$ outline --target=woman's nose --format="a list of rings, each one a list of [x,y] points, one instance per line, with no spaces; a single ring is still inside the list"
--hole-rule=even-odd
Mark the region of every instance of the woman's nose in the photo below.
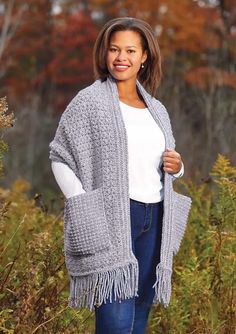
[[[124,61],[126,59],[126,55],[124,51],[120,51],[117,56],[116,59],[116,60],[120,61]]]

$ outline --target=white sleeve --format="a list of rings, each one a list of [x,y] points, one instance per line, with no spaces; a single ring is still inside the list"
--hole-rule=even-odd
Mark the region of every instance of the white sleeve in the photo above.
[[[52,160],[51,167],[57,183],[66,198],[68,198],[85,192],[79,179],[69,167],[69,166],[61,162],[53,161]]]
[[[182,165],[180,171],[178,173],[172,174],[175,178],[179,178],[183,176],[184,172],[184,165],[182,161]]]

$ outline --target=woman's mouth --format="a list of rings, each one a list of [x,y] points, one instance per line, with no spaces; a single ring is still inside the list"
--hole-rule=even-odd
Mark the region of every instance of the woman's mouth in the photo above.
[[[127,69],[130,67],[127,65],[114,65],[115,70],[123,72],[122,71],[128,70]]]

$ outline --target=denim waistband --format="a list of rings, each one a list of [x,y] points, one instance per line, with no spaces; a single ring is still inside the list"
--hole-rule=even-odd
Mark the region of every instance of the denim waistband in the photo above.
[[[151,203],[147,203],[135,200],[131,198],[130,197],[130,202],[133,202],[131,203],[139,205],[144,206],[146,207],[147,206],[157,206],[163,204],[163,200],[159,202]]]

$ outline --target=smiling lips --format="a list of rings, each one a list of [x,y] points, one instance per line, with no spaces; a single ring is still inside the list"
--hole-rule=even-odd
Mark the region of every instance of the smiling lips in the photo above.
[[[123,71],[127,70],[130,66],[129,65],[119,64],[114,64],[115,69],[118,71]]]

